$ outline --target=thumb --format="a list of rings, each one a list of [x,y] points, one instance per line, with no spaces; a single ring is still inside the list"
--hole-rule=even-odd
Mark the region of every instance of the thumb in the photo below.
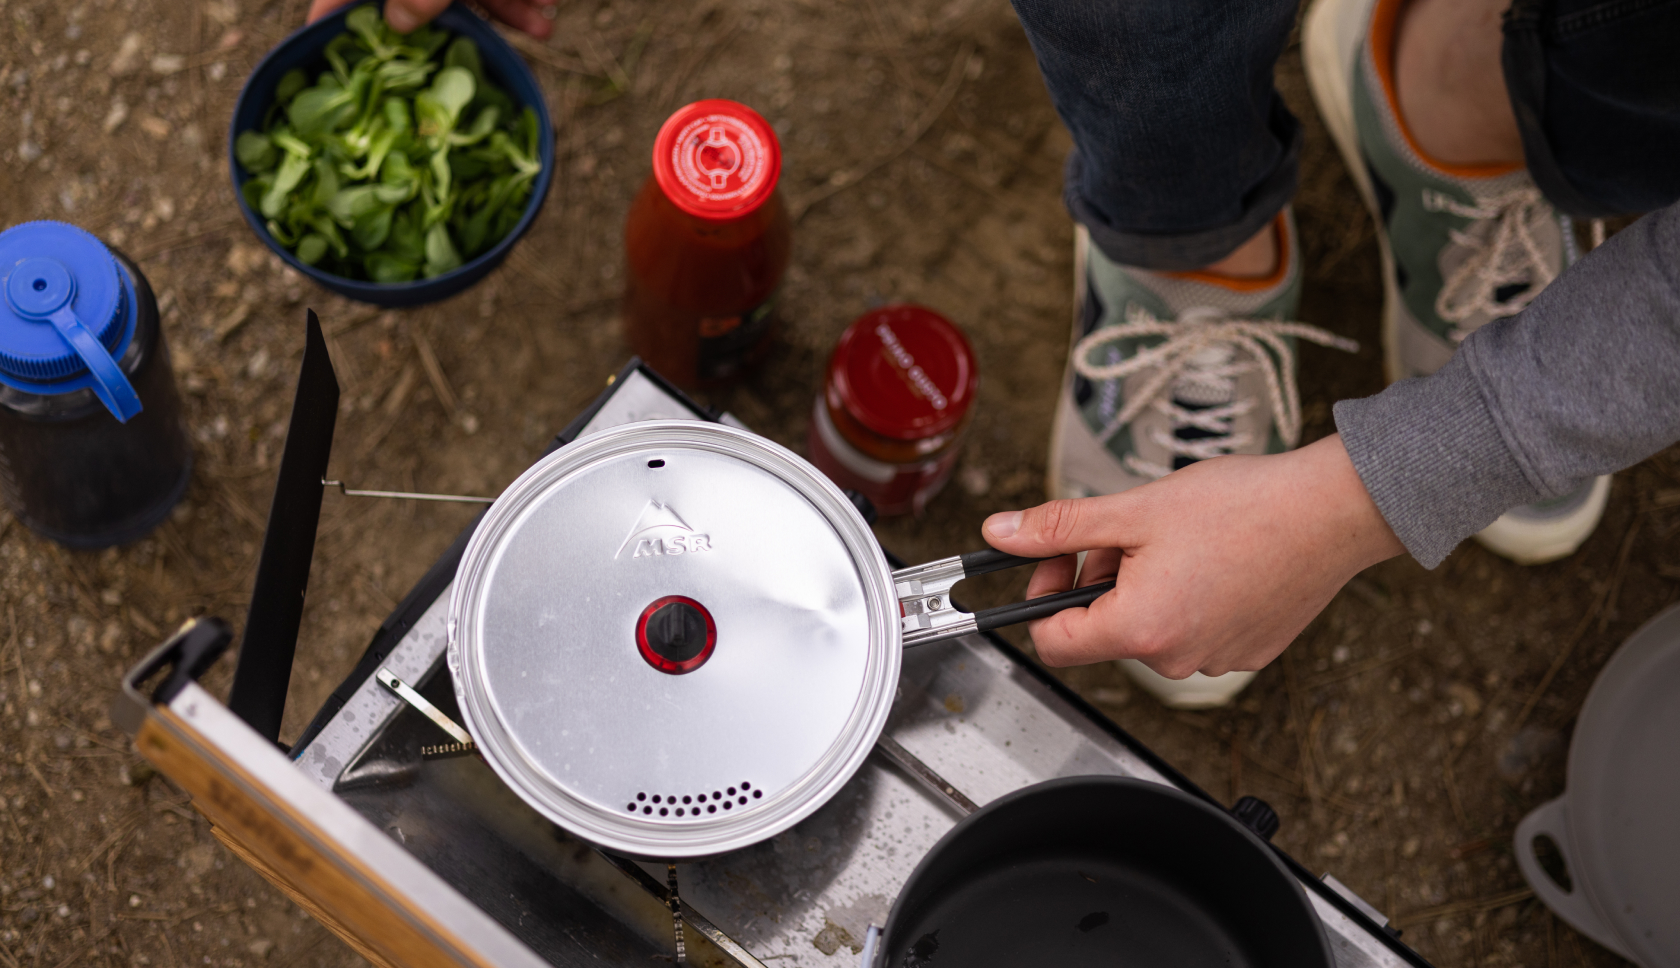
[[[995,548],[1010,553],[1030,557],[1047,557],[1102,548],[1123,548],[1136,539],[1127,524],[1133,500],[1123,493],[1089,498],[1055,500],[1023,511],[1003,512],[990,516],[983,524],[983,536]]]
[[[443,12],[451,0],[391,0],[385,6],[385,18],[390,27],[399,34],[407,34],[426,24]]]

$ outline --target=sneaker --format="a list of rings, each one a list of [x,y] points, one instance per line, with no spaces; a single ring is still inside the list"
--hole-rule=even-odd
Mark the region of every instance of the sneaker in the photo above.
[[[1086,497],[1122,491],[1154,480],[1196,461],[1222,455],[1277,453],[1294,447],[1301,431],[1300,403],[1294,377],[1294,338],[1354,351],[1356,343],[1287,319],[1295,313],[1300,293],[1299,249],[1291,212],[1286,209],[1275,222],[1281,255],[1277,271],[1269,279],[1233,280],[1202,273],[1156,272],[1115,264],[1092,244],[1083,225],[1076,228],[1073,344],[1054,422],[1047,481],[1050,498]],[[1120,661],[1134,681],[1175,709],[1223,705],[1254,677],[1254,672],[1234,672],[1215,678],[1198,673],[1185,680],[1166,679],[1134,660]]]
[[[1322,118],[1376,223],[1384,278],[1383,339],[1389,382],[1433,373],[1447,362],[1463,338],[1487,322],[1517,314],[1577,257],[1571,222],[1546,202],[1526,171],[1518,166],[1451,166],[1426,157],[1416,146],[1399,115],[1393,95],[1392,52],[1400,0],[1315,0],[1303,21],[1303,53],[1309,85]],[[1476,537],[1484,546],[1521,564],[1541,563],[1569,555],[1585,541],[1601,518],[1608,492],[1608,477],[1590,481],[1561,498],[1513,509]]]

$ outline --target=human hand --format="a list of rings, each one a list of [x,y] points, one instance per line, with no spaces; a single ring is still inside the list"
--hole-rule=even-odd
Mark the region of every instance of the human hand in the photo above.
[[[552,33],[552,24],[543,16],[542,9],[553,6],[557,0],[479,0],[492,16],[514,28],[539,39],[545,39]],[[429,22],[450,5],[451,0],[387,0],[384,7],[384,16],[390,27],[400,33],[408,33]],[[306,21],[311,23],[355,0],[312,0]]]
[[[1039,564],[1027,588],[1029,598],[1114,579],[1117,586],[1088,607],[1065,610],[1029,626],[1039,657],[1051,667],[1133,657],[1168,678],[1259,669],[1279,655],[1346,582],[1364,568],[1405,551],[1365,489],[1337,435],[1295,451],[1270,456],[1228,456],[1197,462],[1150,484],[1109,496],[1051,502],[1023,511],[994,514],[982,526],[986,540],[1001,551],[1031,557],[1062,556]],[[1089,551],[1076,579],[1074,552]]]

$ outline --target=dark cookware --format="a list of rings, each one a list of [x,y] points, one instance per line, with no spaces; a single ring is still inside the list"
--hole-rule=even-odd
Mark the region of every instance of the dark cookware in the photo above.
[[[868,968],[1130,968],[1264,968],[1333,968],[1323,928],[1299,884],[1260,839],[1220,809],[1162,784],[1111,775],[1053,779],[1002,797],[965,818],[926,855],[900,892]]]

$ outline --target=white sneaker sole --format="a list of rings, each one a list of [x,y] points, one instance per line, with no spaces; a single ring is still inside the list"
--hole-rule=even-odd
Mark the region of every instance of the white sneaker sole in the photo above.
[[[1136,659],[1123,659],[1116,662],[1132,680],[1152,695],[1165,706],[1176,709],[1206,709],[1225,706],[1250,683],[1258,673],[1252,671],[1233,671],[1217,677],[1210,677],[1198,672],[1183,680],[1176,680],[1161,676]]]
[[[1610,486],[1610,475],[1595,478],[1587,499],[1570,513],[1554,518],[1536,519],[1507,513],[1473,537],[1488,549],[1523,565],[1539,565],[1562,559],[1575,553],[1596,528],[1606,507]]]

